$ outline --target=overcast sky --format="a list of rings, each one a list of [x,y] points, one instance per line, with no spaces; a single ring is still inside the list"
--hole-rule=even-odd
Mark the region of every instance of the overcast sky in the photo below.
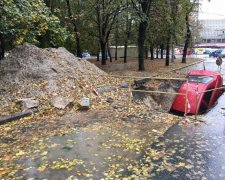
[[[199,15],[199,19],[225,19],[225,0],[210,0],[210,2],[207,1],[209,0],[200,0],[201,6],[200,4]]]

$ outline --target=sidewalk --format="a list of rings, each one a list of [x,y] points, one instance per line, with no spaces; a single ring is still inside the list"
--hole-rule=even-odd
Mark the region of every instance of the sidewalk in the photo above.
[[[200,123],[194,122],[188,125],[185,125],[181,123],[175,125],[168,130],[160,141],[156,143],[151,146],[151,150],[158,152],[165,154],[160,160],[156,161],[153,160],[155,167],[151,174],[154,174],[151,179],[213,179],[220,180],[225,179],[225,134],[224,130],[225,124],[225,115],[224,117],[225,110],[221,109],[221,107],[225,108],[225,94],[220,98],[216,107],[205,115],[201,117],[206,123]],[[164,167],[159,172],[158,168],[160,167]]]

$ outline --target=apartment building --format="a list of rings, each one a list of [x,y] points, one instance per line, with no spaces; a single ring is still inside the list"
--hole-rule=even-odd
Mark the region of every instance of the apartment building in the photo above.
[[[200,31],[201,41],[203,43],[225,43],[225,19],[219,19],[215,20],[200,20],[200,21],[202,28],[201,33]]]

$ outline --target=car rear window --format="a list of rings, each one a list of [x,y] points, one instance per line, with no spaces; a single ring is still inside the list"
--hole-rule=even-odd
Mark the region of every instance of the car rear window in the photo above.
[[[213,77],[207,76],[189,76],[188,79],[189,82],[194,82],[206,84],[212,81],[213,79]]]

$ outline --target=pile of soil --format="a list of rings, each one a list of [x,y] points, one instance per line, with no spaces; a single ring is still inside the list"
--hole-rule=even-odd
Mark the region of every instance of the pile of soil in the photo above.
[[[30,97],[39,99],[41,101],[41,105],[45,104],[55,97],[60,96],[66,97],[75,100],[77,100],[85,96],[94,96],[92,91],[94,87],[100,86],[108,77],[105,77],[106,73],[91,63],[83,59],[76,57],[65,49],[61,47],[57,49],[53,48],[42,49],[30,44],[26,43],[13,49],[5,59],[0,62],[0,105],[2,110],[9,104],[17,99]],[[112,77],[111,80],[115,80]]]
[[[55,49],[54,48],[42,49],[30,44],[26,43],[23,45],[19,46],[11,51],[8,56],[5,60],[1,61],[0,67],[1,83],[7,83],[8,85],[10,79],[10,84],[14,83],[18,85],[22,83],[29,83],[33,80],[47,80],[65,77],[66,76],[70,76],[79,80],[83,78],[79,72],[81,73],[104,74],[104,72],[91,63],[85,60],[76,57],[72,54],[68,52],[65,48],[61,48]]]

